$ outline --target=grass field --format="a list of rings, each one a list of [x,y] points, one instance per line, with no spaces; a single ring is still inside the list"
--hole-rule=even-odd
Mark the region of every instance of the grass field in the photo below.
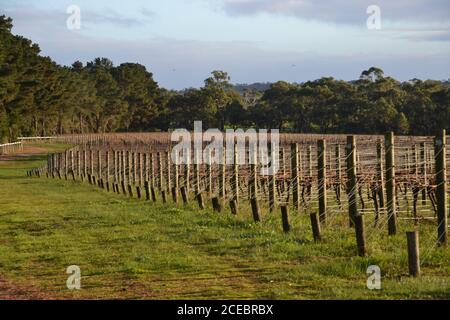
[[[429,223],[420,225],[422,264],[422,277],[415,279],[408,276],[405,230],[411,230],[411,225],[400,224],[400,231],[395,237],[388,237],[386,230],[368,232],[369,258],[356,257],[354,231],[348,227],[348,219],[345,213],[335,218],[332,225],[325,228],[322,243],[313,243],[308,215],[292,215],[293,230],[289,235],[282,232],[279,212],[270,215],[264,210],[263,221],[257,225],[252,221],[250,212],[242,212],[236,217],[226,213],[216,214],[210,209],[199,211],[192,200],[192,207],[172,204],[162,205],[112,194],[85,183],[54,179],[26,177],[26,170],[44,162],[45,155],[36,155],[23,159],[0,162],[0,278],[23,297],[62,299],[66,298],[191,299],[450,299],[450,249],[434,247],[436,227]],[[382,269],[382,290],[367,290],[366,268],[374,263]],[[70,265],[80,265],[82,278],[80,290],[68,290],[66,286],[66,268]],[[63,145],[40,145],[49,150],[62,149]]]

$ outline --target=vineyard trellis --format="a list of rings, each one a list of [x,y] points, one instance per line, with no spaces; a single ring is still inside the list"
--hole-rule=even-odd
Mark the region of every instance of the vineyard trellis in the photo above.
[[[382,136],[367,136],[285,134],[281,135],[277,174],[270,176],[259,175],[260,164],[250,164],[247,145],[243,148],[234,148],[233,155],[234,160],[243,155],[247,158],[245,164],[211,164],[212,153],[208,154],[205,164],[198,164],[196,153],[190,155],[188,163],[176,165],[172,161],[170,155],[173,144],[170,140],[170,133],[143,133],[70,135],[56,137],[53,141],[70,143],[76,146],[60,153],[49,154],[46,165],[28,172],[30,176],[34,175],[86,181],[110,192],[153,201],[180,202],[180,194],[183,204],[195,199],[202,210],[207,206],[206,198],[210,200],[214,211],[221,212],[229,209],[232,214],[239,214],[240,204],[248,201],[254,222],[262,221],[262,207],[272,214],[279,208],[284,232],[290,232],[289,214],[309,213],[314,240],[320,241],[322,228],[329,228],[340,214],[348,212],[349,226],[355,229],[357,253],[361,256],[367,256],[367,243],[385,229],[390,236],[396,234],[398,223],[406,223],[413,228],[421,223],[435,222],[437,227],[437,238],[424,246],[428,249],[436,245],[445,245],[448,241],[448,184],[450,180],[446,168],[449,164],[449,149],[446,145],[445,129],[435,137],[394,136],[393,132]],[[417,265],[418,255],[418,234],[408,234],[408,239],[411,275],[418,275]],[[271,148],[267,148],[265,156],[271,159]]]

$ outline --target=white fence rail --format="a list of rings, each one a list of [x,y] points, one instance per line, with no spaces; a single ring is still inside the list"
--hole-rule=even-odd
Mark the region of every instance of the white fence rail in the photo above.
[[[23,151],[23,144],[20,140],[19,142],[9,143],[4,144],[0,144],[0,155],[17,152],[18,151]]]
[[[48,140],[58,138],[56,137],[49,136],[43,137],[39,137],[39,136],[37,137],[19,137],[18,140],[21,141],[39,140]]]

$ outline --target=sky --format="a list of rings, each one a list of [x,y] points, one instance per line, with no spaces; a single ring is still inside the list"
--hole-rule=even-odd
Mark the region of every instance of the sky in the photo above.
[[[109,57],[116,65],[126,62],[136,62],[145,65],[160,85],[169,89],[179,89],[201,86],[212,70],[223,70],[228,72],[233,83],[273,82],[277,81],[302,82],[328,76],[345,80],[357,79],[362,71],[374,66],[382,68],[386,74],[403,81],[415,78],[441,80],[450,78],[450,0],[162,0],[107,0],[24,0],[20,1],[0,0],[0,13],[13,18],[13,33],[27,37],[39,44],[43,55],[49,56],[59,64],[70,65],[77,60],[84,62],[91,61],[97,57]],[[74,21],[68,8],[74,5],[80,9],[80,29],[67,28],[67,20]],[[368,7],[374,5],[379,9],[379,15]]]

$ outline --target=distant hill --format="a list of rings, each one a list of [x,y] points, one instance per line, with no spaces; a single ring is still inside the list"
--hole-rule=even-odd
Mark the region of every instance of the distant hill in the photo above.
[[[235,90],[242,94],[245,90],[254,90],[263,92],[269,88],[271,84],[272,83],[268,82],[263,83],[257,82],[258,83],[246,84],[235,84],[234,87]]]

